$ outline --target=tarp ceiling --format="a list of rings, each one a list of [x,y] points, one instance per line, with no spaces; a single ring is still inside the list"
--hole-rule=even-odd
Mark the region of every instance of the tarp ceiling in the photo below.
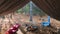
[[[60,20],[60,0],[31,0],[32,1],[41,9],[49,15],[54,18],[58,20]],[[4,15],[15,11],[20,8],[21,8],[29,2],[30,0],[0,0],[0,15]]]

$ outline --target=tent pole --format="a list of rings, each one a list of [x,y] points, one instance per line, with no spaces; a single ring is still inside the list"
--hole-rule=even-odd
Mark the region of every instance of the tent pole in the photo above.
[[[32,22],[32,1],[30,1],[30,22]]]

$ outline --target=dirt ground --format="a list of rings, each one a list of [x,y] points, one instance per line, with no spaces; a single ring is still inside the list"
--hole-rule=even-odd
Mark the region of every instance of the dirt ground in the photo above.
[[[55,19],[51,18],[50,22],[51,22],[51,26],[50,27],[42,27],[40,23],[42,22],[42,20],[40,20],[41,17],[38,16],[33,16],[33,23],[36,24],[39,28],[37,33],[36,32],[28,32],[26,34],[60,34],[60,33],[57,33],[59,31],[60,28],[60,21],[56,20]],[[15,15],[14,14],[11,20],[10,18],[8,19],[8,18],[5,18],[5,19],[0,18],[0,24],[1,26],[0,27],[1,27],[1,31],[0,32],[1,34],[5,34],[6,31],[12,26],[11,24],[14,24],[14,23],[20,23],[20,24],[30,23],[30,21],[29,21],[29,16],[26,16],[26,15],[19,15],[19,14],[15,14]],[[23,34],[20,29],[18,30],[17,34]],[[25,29],[25,28],[24,29]],[[4,32],[4,33],[3,33]]]

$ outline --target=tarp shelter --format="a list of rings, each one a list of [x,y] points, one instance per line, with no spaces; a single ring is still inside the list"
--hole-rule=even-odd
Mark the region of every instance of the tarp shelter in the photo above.
[[[58,20],[60,20],[60,0],[31,0],[33,3],[34,3],[41,9],[49,15],[54,18]],[[9,13],[13,12],[20,8],[21,8],[27,4],[30,0],[4,0],[0,0],[0,15],[5,15]]]

